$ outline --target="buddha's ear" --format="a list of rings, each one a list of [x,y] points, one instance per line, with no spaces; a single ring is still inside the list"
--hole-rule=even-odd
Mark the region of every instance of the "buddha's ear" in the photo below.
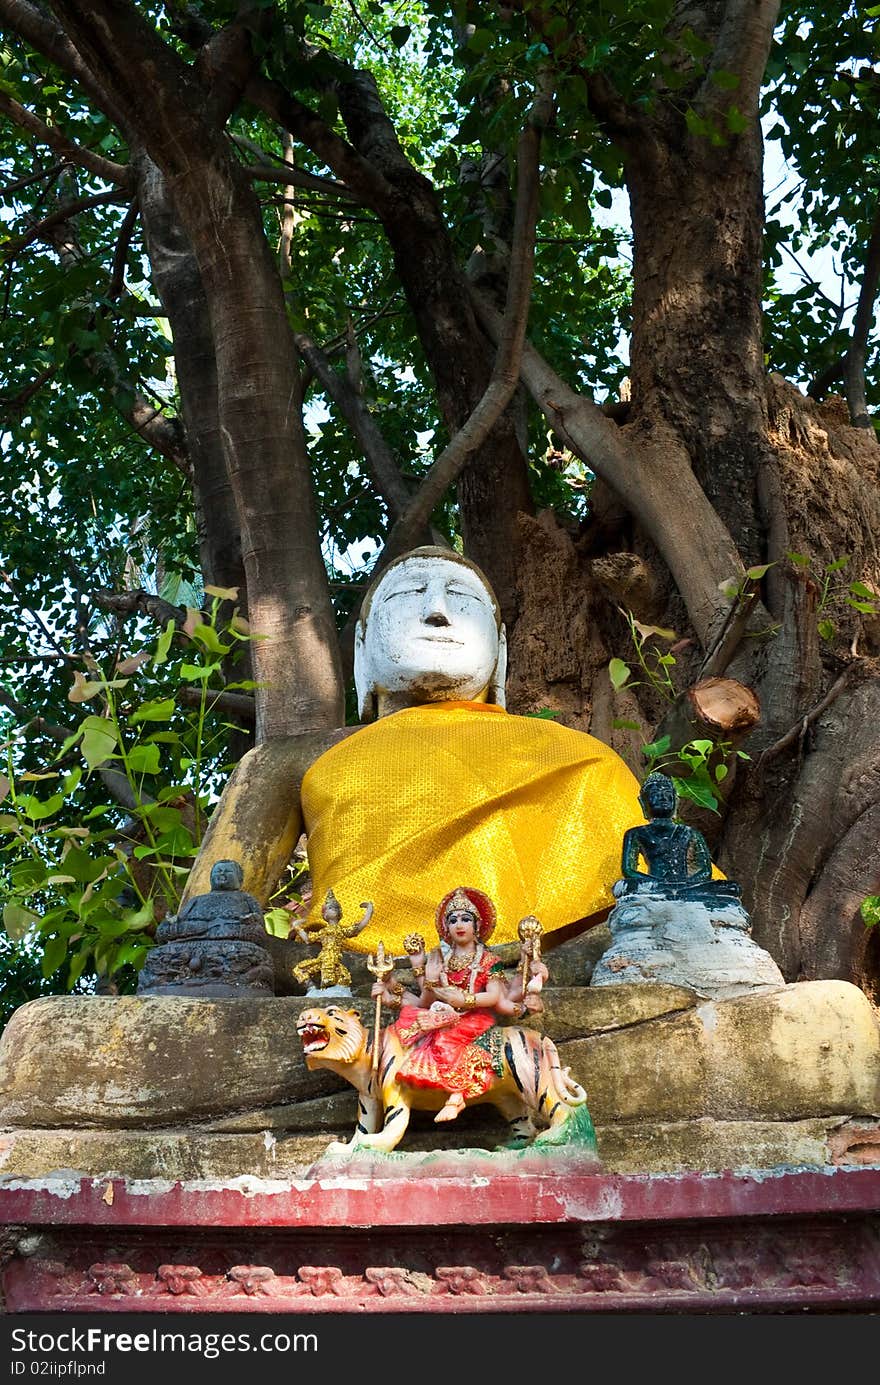
[[[506,708],[506,696],[505,689],[507,670],[507,644],[505,627],[502,623],[499,632],[498,654],[493,672],[490,679],[488,694],[488,702]]]
[[[353,668],[359,718],[363,722],[375,720],[376,712],[374,689],[370,683],[365,650],[365,634],[363,624],[358,620],[355,631]]]

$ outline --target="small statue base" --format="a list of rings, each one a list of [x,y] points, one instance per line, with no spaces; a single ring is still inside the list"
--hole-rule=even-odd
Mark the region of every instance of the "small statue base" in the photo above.
[[[591,986],[608,986],[629,983],[665,983],[689,988],[704,999],[725,1000],[782,988],[786,982],[773,959],[750,938],[750,917],[742,905],[740,885],[732,881],[712,878],[712,862],[706,841],[700,832],[676,819],[677,793],[673,779],[656,771],[645,778],[639,798],[648,823],[625,832],[622,855],[622,877],[611,889],[618,903],[607,919],[613,942],[592,971]]]
[[[375,1179],[492,1178],[531,1175],[575,1175],[601,1171],[603,1166],[598,1154],[594,1126],[585,1106],[574,1109],[565,1126],[547,1129],[526,1147],[509,1148],[502,1146],[492,1150],[476,1147],[440,1150],[382,1152],[356,1144],[331,1146],[308,1170],[306,1177],[354,1176]]]
[[[331,986],[319,987],[308,986],[304,996],[308,999],[339,998],[353,1000],[353,992],[349,986],[339,984]]]
[[[595,966],[590,985],[607,986],[633,983],[664,983],[687,987],[705,999],[724,1000],[784,988],[785,980],[771,956],[751,939],[749,916],[736,896],[717,892],[669,890],[654,893],[648,890],[625,893],[607,919],[613,942]]]

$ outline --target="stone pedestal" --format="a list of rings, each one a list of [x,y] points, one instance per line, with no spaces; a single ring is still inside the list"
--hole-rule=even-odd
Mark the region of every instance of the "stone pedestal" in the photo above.
[[[734,1000],[704,1001],[688,988],[652,984],[546,989],[544,1027],[588,1093],[602,1168],[568,1150],[559,1161],[524,1151],[514,1167],[488,1153],[506,1132],[485,1106],[464,1112],[451,1132],[417,1112],[401,1153],[345,1166],[325,1157],[330,1138],[351,1135],[356,1117],[354,1090],[330,1072],[306,1070],[295,1025],[309,998],[214,1000],[171,997],[47,997],[20,1008],[0,1040],[0,1220],[9,1261],[2,1280],[10,1311],[287,1311],[302,1312],[747,1311],[880,1307],[880,1029],[866,996],[847,982],[813,982]]]
[[[649,892],[624,894],[607,919],[612,942],[593,969],[590,985],[595,987],[639,983],[661,983],[686,986],[705,999],[725,1000],[777,990],[785,986],[784,978],[771,956],[751,939],[749,916],[737,897],[703,897],[693,892],[659,891],[653,897]]]

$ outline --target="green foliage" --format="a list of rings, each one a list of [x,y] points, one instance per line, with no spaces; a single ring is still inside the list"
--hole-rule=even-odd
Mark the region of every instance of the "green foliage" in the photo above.
[[[248,639],[238,618],[219,624],[223,593],[213,594],[206,612],[191,610],[184,628],[187,655],[171,654],[173,625],[127,660],[115,659],[116,670],[105,671],[90,657],[88,679],[77,669],[67,697],[72,706],[90,707],[47,766],[38,771],[19,768],[28,750],[14,734],[7,743],[0,818],[0,876],[4,893],[3,926],[12,942],[40,940],[43,977],[51,977],[63,967],[68,990],[86,973],[106,977],[128,968],[133,977],[150,948],[157,919],[176,907],[218,785],[225,727],[215,708],[223,663]],[[173,694],[188,684],[196,688],[193,707],[180,707]],[[132,676],[113,677],[120,664],[137,666]],[[234,686],[254,687],[245,680]]]
[[[880,896],[872,895],[864,898],[860,905],[860,914],[867,927],[874,927],[880,925]]]
[[[627,623],[634,652],[635,666],[617,657],[610,659],[608,670],[612,686],[616,690],[626,687],[633,689],[640,686],[648,686],[665,701],[670,702],[674,700],[676,692],[671,673],[677,662],[674,654],[658,645],[656,641],[667,643],[676,639],[675,631],[645,624],[638,621],[630,611],[619,608]]]
[[[844,310],[856,297],[849,285],[860,284],[878,196],[878,117],[880,113],[880,83],[876,71],[876,17],[863,0],[848,0],[834,7],[810,3],[783,4],[776,46],[768,64],[763,123],[770,139],[779,142],[783,157],[798,176],[769,201],[766,240],[768,267],[767,353],[770,367],[806,384],[843,355],[848,344],[851,319]],[[803,256],[820,251],[830,252],[841,279],[840,292],[829,291],[810,270]],[[870,409],[880,402],[876,346],[871,347],[866,372],[866,394]],[[792,271],[795,256],[803,266],[801,287],[780,289],[780,270]]]
[[[708,738],[694,738],[677,749],[672,748],[670,736],[666,735],[644,746],[642,751],[646,762],[646,774],[656,771],[668,774],[675,784],[679,796],[700,806],[718,812],[720,801],[719,787],[729,775],[728,761],[733,753],[732,743],[725,741],[714,741]],[[751,758],[746,752],[737,749],[736,756],[747,761]]]

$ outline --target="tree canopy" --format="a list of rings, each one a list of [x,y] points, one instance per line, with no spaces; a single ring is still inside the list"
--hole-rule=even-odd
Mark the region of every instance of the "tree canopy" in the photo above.
[[[173,907],[223,777],[250,740],[323,732],[355,718],[348,680],[353,621],[368,569],[426,538],[464,549],[492,578],[511,634],[511,709],[558,716],[611,742],[633,763],[672,769],[728,871],[754,885],[758,934],[788,975],[845,975],[871,987],[880,964],[858,908],[880,885],[868,848],[880,805],[872,722],[880,648],[876,412],[880,394],[874,316],[879,270],[877,6],[745,0],[514,0],[510,3],[82,0],[1,0],[0,176],[4,185],[0,666],[6,928],[15,939],[35,935],[58,984],[138,966],[162,908]],[[709,726],[687,695],[713,677],[746,689],[761,711]]]

